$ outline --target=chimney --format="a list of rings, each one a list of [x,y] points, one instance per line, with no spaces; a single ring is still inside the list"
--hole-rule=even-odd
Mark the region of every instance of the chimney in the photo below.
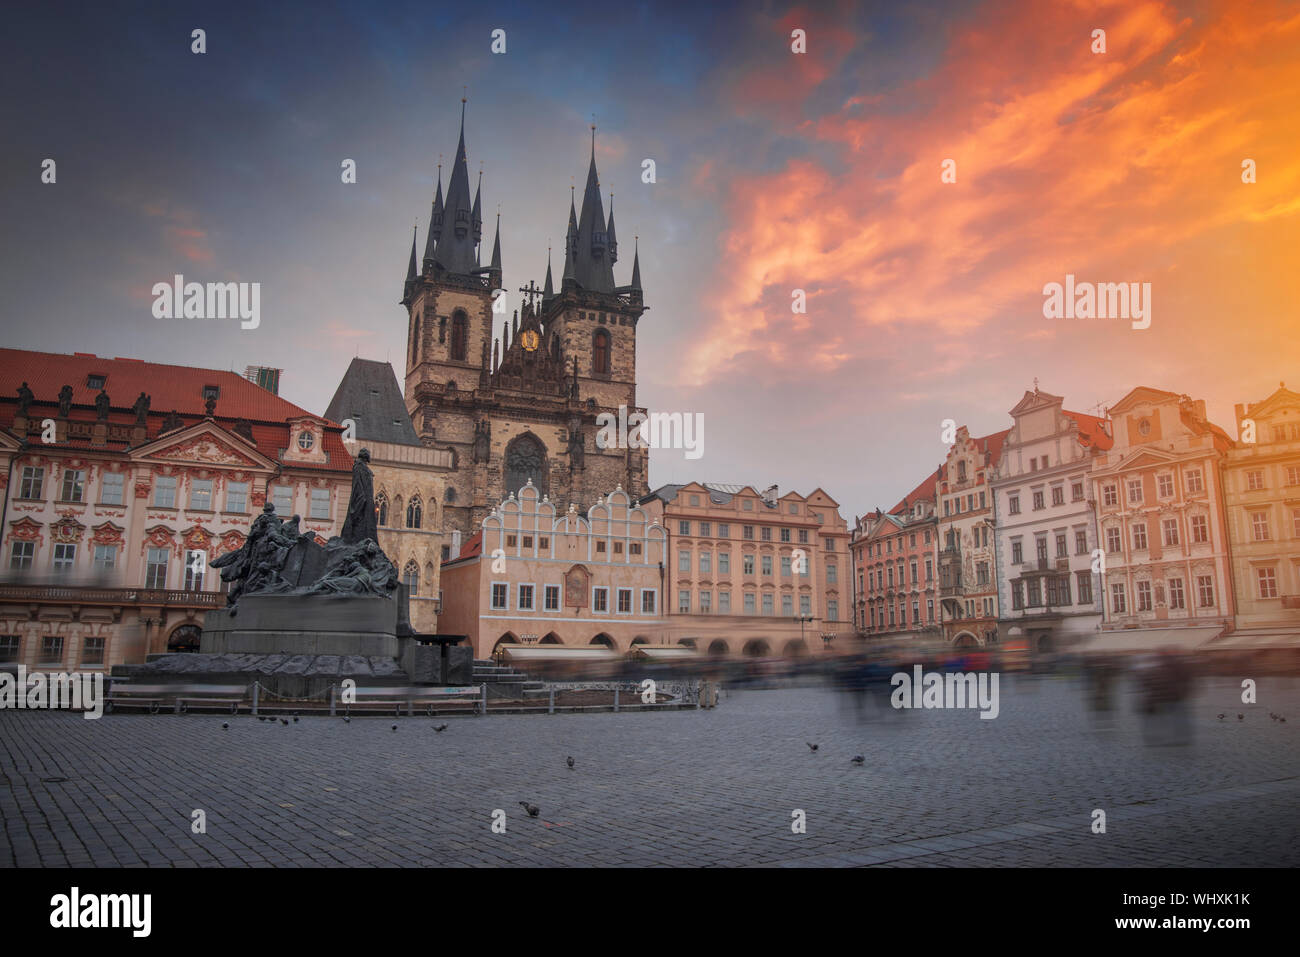
[[[774,483],[762,492],[762,497],[765,503],[771,507],[775,507],[778,495],[778,486]]]

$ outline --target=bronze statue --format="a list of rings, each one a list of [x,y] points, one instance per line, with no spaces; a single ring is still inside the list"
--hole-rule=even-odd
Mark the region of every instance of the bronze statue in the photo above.
[[[110,405],[110,398],[102,387],[94,401],[98,421],[106,421],[108,417]]]
[[[70,412],[73,396],[73,391],[70,385],[65,384],[61,389],[58,395],[58,408],[60,417],[67,418]]]
[[[377,519],[375,509],[373,485],[373,474],[369,466],[370,455],[368,449],[362,448],[358,453],[353,469],[351,492],[341,536],[343,541],[348,544],[354,544],[368,539],[373,540],[377,539]]]
[[[143,427],[146,423],[146,419],[151,403],[151,397],[142,391],[133,405],[133,410],[136,415],[135,425]]]

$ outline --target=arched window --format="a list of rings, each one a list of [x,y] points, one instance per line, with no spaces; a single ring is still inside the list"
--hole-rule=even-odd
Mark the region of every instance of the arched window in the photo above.
[[[468,318],[464,312],[458,310],[453,314],[452,325],[450,359],[463,362],[466,358],[467,350]]]
[[[388,525],[388,513],[389,505],[387,497],[385,493],[381,492],[376,498],[375,504],[377,517],[377,525],[383,527]]]
[[[505,458],[506,493],[517,495],[530,479],[540,494],[546,494],[549,490],[545,448],[540,441],[530,434],[525,434],[518,437],[507,447]]]
[[[409,594],[413,596],[418,594],[419,584],[419,569],[414,560],[406,562],[403,572],[402,581],[408,588]]]
[[[610,338],[608,332],[604,329],[598,329],[593,333],[592,364],[593,374],[608,374],[610,370]]]
[[[406,527],[416,529],[421,528],[422,516],[421,500],[417,494],[411,500],[407,507],[406,514]]]
[[[456,500],[456,494],[455,489],[450,487],[445,490],[444,500],[445,504],[453,504]]]

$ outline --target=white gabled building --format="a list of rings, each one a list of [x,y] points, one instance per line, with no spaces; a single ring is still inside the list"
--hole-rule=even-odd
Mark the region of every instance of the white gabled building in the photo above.
[[[1062,410],[1063,399],[1034,388],[1009,412],[1016,422],[1006,439],[990,484],[994,501],[1000,642],[1026,641],[1033,651],[1053,650],[1096,634],[1102,620],[1103,600],[1099,577],[1092,572],[1092,551],[1098,547],[1096,516],[1090,497],[1090,475],[1094,450],[1108,450],[1113,442],[1098,417]]]

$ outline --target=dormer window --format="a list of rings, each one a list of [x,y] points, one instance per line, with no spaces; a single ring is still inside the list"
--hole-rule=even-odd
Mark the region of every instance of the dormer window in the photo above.
[[[91,374],[87,376],[86,384],[87,388],[94,390],[104,389],[106,381],[106,374]]]
[[[299,432],[297,440],[298,447],[304,452],[309,451],[314,447],[315,441],[315,437],[312,432],[304,430]]]
[[[202,396],[204,400],[215,400],[220,398],[220,387],[216,385],[204,385],[202,392]]]

